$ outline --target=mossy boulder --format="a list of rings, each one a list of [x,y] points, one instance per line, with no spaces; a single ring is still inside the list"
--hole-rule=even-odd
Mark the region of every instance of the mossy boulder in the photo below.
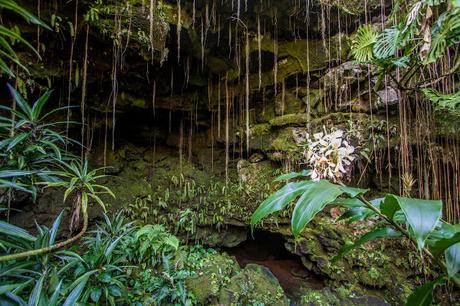
[[[283,92],[277,95],[275,101],[275,111],[276,115],[292,114],[305,112],[305,106],[302,101],[297,94],[293,91],[287,91],[283,93]]]
[[[336,289],[332,289],[327,287],[320,290],[316,290],[308,288],[303,290],[303,294],[301,298],[299,305],[306,306],[339,306],[343,305],[352,306],[389,306],[389,304],[380,298],[374,296],[368,295],[361,295],[357,293],[342,287]]]
[[[226,286],[231,277],[241,270],[235,259],[224,253],[214,253],[199,271],[197,276],[187,279],[186,282],[187,289],[192,293],[200,304],[203,305],[217,304],[218,298],[220,294],[220,290],[225,286]]]
[[[221,289],[219,296],[219,305],[255,305],[278,306],[289,305],[289,301],[275,276],[271,272],[268,268],[255,264],[248,264],[242,271],[231,278],[226,287]]]
[[[296,240],[290,239],[286,246],[291,252],[300,256],[305,267],[314,272],[325,277],[330,286],[339,286],[344,283],[353,283],[364,288],[374,288],[380,290],[384,295],[385,299],[392,303],[403,303],[412,290],[412,285],[407,282],[408,278],[423,274],[422,266],[415,255],[412,260],[407,260],[407,248],[397,241],[380,241],[369,244],[352,251],[339,261],[334,262],[333,258],[337,255],[342,245],[355,240],[357,236],[362,234],[358,228],[337,223],[325,214],[323,214],[306,227],[301,237]]]
[[[300,113],[296,113],[294,114],[288,114],[280,116],[278,116],[274,118],[269,121],[272,126],[301,126],[306,124],[309,120],[309,116],[308,114]]]

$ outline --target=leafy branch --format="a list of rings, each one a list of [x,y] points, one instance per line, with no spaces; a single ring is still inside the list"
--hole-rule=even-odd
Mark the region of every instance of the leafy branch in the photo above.
[[[361,220],[372,218],[383,220],[387,225],[373,230],[365,234],[352,245],[344,245],[334,260],[339,259],[352,249],[374,239],[381,238],[391,238],[403,236],[411,240],[420,252],[437,262],[446,276],[442,279],[450,278],[459,289],[460,287],[460,280],[457,274],[460,268],[460,243],[460,226],[451,225],[441,220],[442,212],[442,201],[436,200],[426,200],[409,198],[388,194],[383,198],[370,201],[365,198],[366,189],[348,187],[342,184],[334,184],[326,180],[313,181],[309,180],[301,180],[288,183],[265,200],[260,205],[252,215],[251,222],[252,229],[264,218],[287,207],[290,203],[295,202],[291,220],[291,230],[296,239],[300,236],[303,229],[314,217],[328,205],[338,205],[348,209],[339,219]],[[277,178],[282,179],[296,178],[307,175],[300,173],[293,173]],[[425,287],[432,290],[440,281]],[[423,294],[427,293],[416,290],[413,294]]]

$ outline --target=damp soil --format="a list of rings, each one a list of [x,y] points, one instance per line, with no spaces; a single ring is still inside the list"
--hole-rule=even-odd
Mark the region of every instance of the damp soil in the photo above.
[[[277,234],[264,231],[256,231],[253,236],[249,235],[249,239],[233,248],[229,248],[223,249],[229,254],[235,257],[239,264],[242,268],[251,263],[262,265],[268,268],[278,280],[285,293],[290,298],[296,300],[301,296],[301,289],[305,287],[316,289],[321,289],[325,287],[324,281],[319,276],[305,268],[299,256],[291,253],[285,248],[285,240],[282,235]]]

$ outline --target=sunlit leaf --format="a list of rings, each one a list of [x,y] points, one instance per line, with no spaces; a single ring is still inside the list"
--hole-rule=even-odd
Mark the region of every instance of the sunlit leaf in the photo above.
[[[253,214],[251,220],[251,227],[255,226],[258,222],[267,216],[273,213],[281,210],[294,200],[301,194],[308,189],[308,187],[312,185],[314,181],[301,181],[299,182],[292,182],[287,184],[261,203],[257,210]]]
[[[291,222],[293,235],[297,237],[303,229],[314,217],[320,211],[328,204],[334,201],[339,196],[344,193],[344,192],[339,185],[333,184],[325,180],[313,181],[303,193],[297,202],[294,209]]]
[[[445,255],[447,270],[449,277],[454,277],[460,270],[460,242],[456,242],[458,243],[452,245],[445,250]]]
[[[301,172],[292,172],[281,175],[277,177],[274,181],[277,182],[288,180],[295,178],[302,177],[307,177],[310,175],[311,171],[309,170],[304,170]]]
[[[397,209],[395,209],[396,205],[400,207],[404,214],[411,230],[410,232],[414,237],[417,243],[418,248],[421,249],[425,246],[425,241],[430,233],[431,233],[440,219],[442,214],[442,201],[436,200],[427,200],[408,198],[391,195],[386,195],[384,202],[381,206],[381,211],[387,215],[388,217],[392,219]]]

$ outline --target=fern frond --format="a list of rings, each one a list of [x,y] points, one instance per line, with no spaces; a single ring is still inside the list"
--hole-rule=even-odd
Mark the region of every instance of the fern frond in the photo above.
[[[358,29],[352,42],[351,52],[353,56],[357,61],[362,62],[366,62],[370,61],[374,59],[373,48],[377,40],[378,34],[371,25],[363,25]]]
[[[374,44],[373,51],[376,58],[380,59],[384,59],[394,55],[400,46],[402,41],[401,40],[401,31],[396,27],[386,29],[378,35],[376,43]]]
[[[436,108],[455,112],[455,113],[460,112],[460,91],[454,93],[448,94],[444,94],[436,90],[429,88],[421,90],[424,94],[436,107]]]

